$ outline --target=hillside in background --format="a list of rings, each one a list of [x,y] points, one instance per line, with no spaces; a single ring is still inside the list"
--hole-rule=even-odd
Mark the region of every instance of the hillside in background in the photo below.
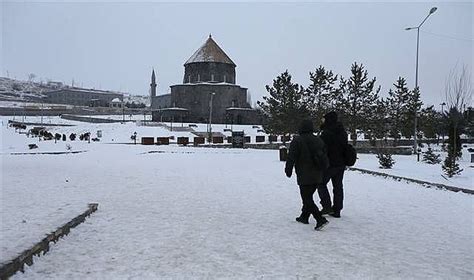
[[[10,78],[0,77],[0,100],[7,101],[19,101],[40,102],[42,98],[46,97],[41,93],[67,87],[63,83],[59,82],[54,82],[50,81],[45,83],[43,82],[26,81],[16,80]]]
[[[61,82],[50,81],[46,82],[23,81],[4,77],[0,77],[0,101],[34,102],[41,102],[44,97],[43,93],[45,92],[67,88],[71,88],[71,86],[66,85]],[[133,95],[124,93],[124,102],[140,104],[141,103],[149,105],[149,97],[147,96]],[[95,89],[87,89],[91,91]]]

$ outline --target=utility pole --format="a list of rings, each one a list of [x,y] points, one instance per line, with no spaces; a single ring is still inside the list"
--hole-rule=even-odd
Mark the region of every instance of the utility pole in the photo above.
[[[418,26],[405,28],[405,30],[412,30],[416,29],[417,31],[417,37],[416,58],[416,64],[415,83],[415,89],[419,90],[418,83],[418,70],[419,50],[419,37],[420,29],[423,24],[428,18],[430,15],[434,13],[437,9],[437,7],[434,7],[430,9],[429,13],[425,18]],[[417,154],[418,162],[419,160],[418,150],[417,137],[417,117],[418,119],[417,112],[417,108],[415,108],[414,123],[414,146],[413,144],[415,154]]]
[[[208,142],[211,143],[212,139],[212,112],[213,100],[213,96],[216,94],[213,92],[211,93],[210,94],[210,103],[209,120],[209,136]]]

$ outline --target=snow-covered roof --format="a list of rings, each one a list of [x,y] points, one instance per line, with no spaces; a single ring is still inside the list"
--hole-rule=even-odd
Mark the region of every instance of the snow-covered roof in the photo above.
[[[207,62],[214,62],[230,64],[236,66],[234,62],[225,53],[217,44],[210,35],[209,37],[203,45],[185,62],[185,65],[190,63]]]
[[[58,92],[70,93],[71,92],[76,92],[82,93],[80,92],[87,93],[108,94],[117,95],[122,95],[123,97],[123,93],[119,92],[110,91],[94,89],[89,89],[73,87],[67,87],[59,89],[45,92],[45,94],[48,94]]]
[[[159,109],[162,111],[180,111],[184,112],[185,111],[189,111],[188,109],[179,107],[170,107],[166,108]]]
[[[252,108],[236,107],[229,107],[225,109],[227,110],[225,111],[253,111],[256,110]]]
[[[114,98],[114,100],[113,98],[111,102],[114,103],[121,103],[122,101],[118,98]]]

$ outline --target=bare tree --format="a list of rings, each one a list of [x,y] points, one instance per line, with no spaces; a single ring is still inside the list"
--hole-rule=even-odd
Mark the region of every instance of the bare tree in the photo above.
[[[33,73],[30,73],[28,76],[28,82],[32,83],[36,77],[37,76]]]
[[[460,136],[462,127],[463,117],[463,112],[466,108],[466,105],[470,106],[472,102],[473,87],[472,86],[471,73],[467,65],[463,65],[460,69],[456,65],[450,73],[447,78],[445,86],[445,94],[446,102],[448,107],[447,120],[449,124],[449,145],[450,143],[449,152],[453,153],[452,155],[454,159],[457,157],[461,156]]]
[[[445,89],[445,96],[447,105],[449,109],[453,108],[457,109],[458,112],[462,112],[465,108],[466,104],[471,106],[472,100],[473,88],[472,86],[471,73],[467,65],[463,65],[460,70],[456,65],[448,76],[446,80]]]

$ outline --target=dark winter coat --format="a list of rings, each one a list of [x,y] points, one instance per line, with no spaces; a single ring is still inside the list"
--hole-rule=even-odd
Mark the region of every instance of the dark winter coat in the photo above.
[[[338,167],[345,166],[344,155],[343,155],[345,147],[348,142],[348,136],[341,122],[326,122],[321,126],[322,132],[320,136],[326,145],[329,159],[330,167]]]
[[[313,127],[311,122],[307,123],[303,123],[298,131],[300,135],[294,138],[290,144],[289,152],[286,163],[285,170],[286,175],[290,177],[292,173],[293,167],[295,167],[298,185],[311,185],[320,184],[322,181],[323,170],[317,169],[310,151],[321,151],[326,154],[326,148],[324,142],[318,137],[313,134]]]

